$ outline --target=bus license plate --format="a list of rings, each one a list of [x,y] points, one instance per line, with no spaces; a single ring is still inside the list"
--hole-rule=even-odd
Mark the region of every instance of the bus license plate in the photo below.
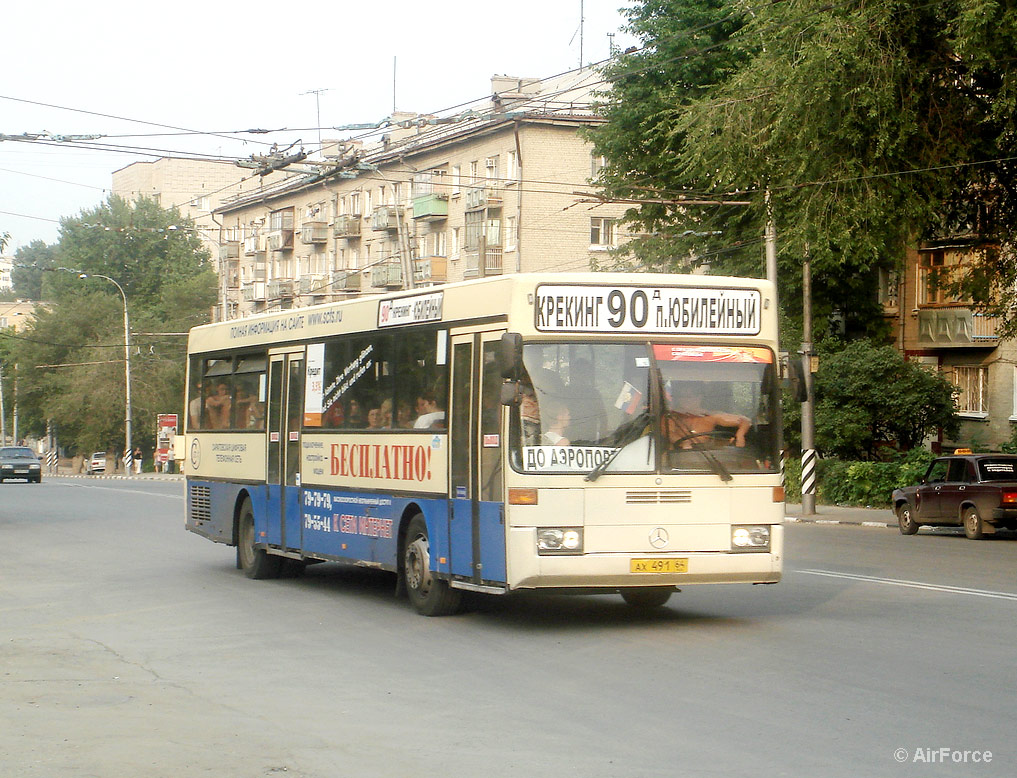
[[[630,573],[684,573],[688,572],[688,558],[655,559],[643,558],[630,560]]]

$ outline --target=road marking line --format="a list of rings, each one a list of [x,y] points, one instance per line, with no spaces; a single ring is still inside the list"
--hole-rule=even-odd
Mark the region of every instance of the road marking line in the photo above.
[[[800,570],[799,573],[867,582],[884,584],[949,593],[1017,601],[1017,593],[1012,593],[932,584],[921,582],[861,575],[822,570]]]

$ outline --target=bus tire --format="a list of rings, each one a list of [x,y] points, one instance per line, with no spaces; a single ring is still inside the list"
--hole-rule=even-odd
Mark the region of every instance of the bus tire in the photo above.
[[[253,509],[249,499],[245,499],[241,507],[238,522],[237,554],[238,566],[249,579],[268,579],[278,577],[281,571],[283,558],[270,554],[264,549],[255,548],[255,535]]]
[[[410,520],[405,540],[403,556],[403,574],[407,593],[411,603],[418,613],[425,616],[442,616],[454,614],[460,609],[462,601],[461,592],[450,587],[447,581],[436,578],[431,572],[429,541],[426,523],[422,515],[417,514]]]
[[[628,605],[639,608],[655,608],[665,606],[675,589],[668,587],[635,587],[622,589],[620,593],[623,599]]]

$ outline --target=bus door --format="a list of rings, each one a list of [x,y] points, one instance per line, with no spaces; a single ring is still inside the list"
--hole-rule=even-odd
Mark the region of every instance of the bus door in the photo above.
[[[502,331],[453,335],[451,342],[451,404],[449,416],[449,477],[450,519],[449,530],[450,570],[455,575],[468,578],[471,584],[479,588],[506,582],[504,511],[502,501],[503,468],[502,412],[499,395],[502,381],[498,360],[498,348]]]
[[[302,420],[304,396],[304,357],[302,351],[270,354],[269,375],[269,396],[267,426],[268,434],[267,492],[268,544],[293,550],[301,548],[301,528],[299,496],[300,478],[300,432]]]

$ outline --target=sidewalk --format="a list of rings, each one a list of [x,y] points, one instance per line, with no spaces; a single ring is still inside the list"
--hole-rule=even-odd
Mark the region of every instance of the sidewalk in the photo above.
[[[802,506],[798,504],[786,503],[786,522],[792,522],[826,524],[848,524],[879,527],[896,527],[897,523],[893,513],[889,507],[883,508],[868,508],[832,505],[816,505],[816,514],[808,517],[802,515]]]
[[[59,471],[55,473],[50,473],[44,470],[43,475],[44,478],[50,477],[92,479],[125,480],[147,480],[170,481],[184,481],[184,475],[179,473],[173,474],[150,472],[144,472],[140,474],[126,474],[122,473],[99,474],[93,475],[81,473],[74,473],[63,471]]]

